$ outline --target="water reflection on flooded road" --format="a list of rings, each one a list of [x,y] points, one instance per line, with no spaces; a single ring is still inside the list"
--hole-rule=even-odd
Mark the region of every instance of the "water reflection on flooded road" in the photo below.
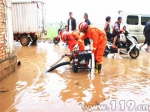
[[[102,104],[106,104],[109,108],[108,112],[112,112],[111,107],[112,109],[111,101],[117,101],[116,106],[116,112],[120,112],[120,106],[119,101],[125,100],[126,102],[132,100],[136,103],[135,107],[140,104],[150,104],[150,59],[149,61],[150,54],[143,51],[140,52],[140,56],[136,59],[131,59],[124,55],[124,60],[110,59],[105,57],[103,58],[104,62],[101,75],[97,75],[91,74],[87,71],[82,71],[78,73],[73,73],[69,66],[63,66],[52,72],[48,73],[44,73],[60,56],[69,51],[60,43],[58,46],[48,42],[41,42],[36,46],[21,47],[19,43],[15,43],[15,50],[18,57],[22,64],[15,73],[11,75],[5,79],[0,83],[0,90],[10,90],[7,92],[0,93],[0,112],[55,112],[83,112],[82,104],[91,105],[96,105],[100,102]],[[131,105],[126,105],[126,112]],[[136,111],[133,108],[132,112]],[[134,102],[128,102],[131,104]],[[143,112],[148,112],[147,110]],[[66,59],[62,60],[65,61]]]

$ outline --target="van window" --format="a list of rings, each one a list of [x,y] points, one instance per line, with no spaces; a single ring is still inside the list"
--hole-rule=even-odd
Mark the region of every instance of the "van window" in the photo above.
[[[150,17],[146,17],[142,16],[141,19],[141,25],[145,25],[150,19]]]
[[[137,17],[139,16],[134,16],[130,15],[128,16],[127,17],[127,24],[132,25],[138,25],[139,18]]]

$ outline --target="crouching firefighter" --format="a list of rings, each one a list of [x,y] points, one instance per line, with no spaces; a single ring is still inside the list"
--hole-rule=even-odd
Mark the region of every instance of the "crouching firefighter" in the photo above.
[[[68,47],[70,50],[70,52],[72,52],[75,45],[78,44],[79,48],[80,52],[81,51],[85,50],[84,41],[83,41],[80,39],[79,38],[80,33],[79,33],[75,31],[68,32],[64,30],[63,29],[60,33],[61,40],[66,43],[67,43]]]
[[[102,65],[102,59],[104,51],[106,46],[107,38],[105,32],[100,30],[100,29],[97,28],[87,24],[88,23],[83,22],[81,23],[80,23],[78,27],[80,32],[84,33],[83,34],[81,37],[82,41],[83,40],[87,37],[88,37],[93,40],[93,47],[92,52],[94,53],[95,61],[95,70],[96,68],[95,72],[97,73],[100,73]]]

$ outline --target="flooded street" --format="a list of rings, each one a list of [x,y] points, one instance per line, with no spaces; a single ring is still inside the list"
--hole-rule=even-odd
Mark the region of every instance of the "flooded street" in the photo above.
[[[101,74],[97,75],[92,74],[88,71],[82,71],[78,73],[73,73],[69,66],[63,66],[58,68],[52,72],[48,73],[44,72],[49,69],[52,64],[60,58],[60,56],[69,51],[68,49],[61,44],[55,45],[53,43],[47,42],[41,41],[43,42],[38,42],[37,46],[29,46],[25,47],[21,46],[17,41],[15,44],[15,50],[17,57],[21,62],[21,66],[19,66],[17,71],[6,78],[0,83],[0,91],[5,91],[0,93],[0,112],[83,112],[86,108],[91,106],[92,110],[89,107],[88,111],[109,112],[120,112],[125,110],[125,112],[131,111],[134,112],[149,112],[150,108],[150,70],[150,53],[145,52],[144,50],[140,51],[140,56],[136,59],[132,59],[127,56],[122,56],[125,58],[123,60],[111,59],[112,58],[103,57],[103,65]],[[107,105],[107,109],[100,109],[100,105]],[[99,102],[99,108],[93,106],[98,106]],[[67,60],[66,57],[63,61]]]

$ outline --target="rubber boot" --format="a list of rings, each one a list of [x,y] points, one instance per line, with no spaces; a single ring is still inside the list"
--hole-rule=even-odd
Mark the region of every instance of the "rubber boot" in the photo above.
[[[102,64],[101,62],[100,64],[95,65],[98,67],[95,69],[95,73],[98,74],[101,72]]]
[[[101,72],[102,64],[98,64],[98,73],[100,73]]]

